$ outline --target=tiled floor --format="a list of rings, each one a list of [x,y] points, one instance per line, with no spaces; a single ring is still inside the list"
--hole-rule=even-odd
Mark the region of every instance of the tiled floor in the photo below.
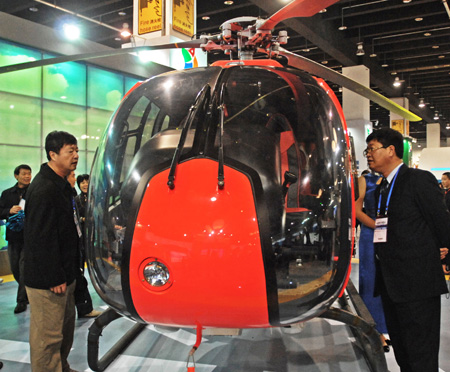
[[[348,372],[370,372],[361,349],[347,326],[334,321],[316,318],[305,323],[298,333],[289,333],[283,328],[251,330],[243,330],[240,336],[204,336],[202,343],[195,355],[197,372]],[[126,371],[185,372],[187,355],[195,341],[195,331],[188,329],[169,330],[148,325],[135,340],[105,371]],[[13,314],[15,296],[17,285],[14,281],[5,282],[0,287],[0,360],[5,364],[1,372],[13,372],[30,371],[28,338],[29,310],[18,315]],[[87,361],[87,341],[88,329],[94,320],[88,319],[77,319],[74,346],[69,358],[72,368],[78,371],[90,371]],[[443,298],[442,329],[440,363],[441,371],[450,372],[450,300]],[[100,340],[100,356],[134,323],[125,318],[114,322],[105,329]],[[392,351],[386,355],[389,371],[399,372]],[[92,293],[96,309],[105,308],[97,295]],[[353,274],[355,282],[357,273],[357,265],[354,265]]]

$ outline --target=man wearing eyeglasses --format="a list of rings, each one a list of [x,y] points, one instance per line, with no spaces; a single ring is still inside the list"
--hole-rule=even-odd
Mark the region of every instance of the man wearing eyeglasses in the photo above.
[[[450,214],[446,208],[436,178],[430,173],[422,170],[409,168],[403,163],[403,136],[393,129],[386,128],[374,132],[366,138],[367,148],[364,152],[370,168],[384,176],[382,185],[377,188],[375,209],[377,210],[376,227],[374,234],[376,260],[376,274],[375,295],[381,295],[389,334],[397,362],[403,372],[437,372],[439,356],[441,295],[448,292],[443,271],[443,266],[447,249],[442,249],[450,246]]]

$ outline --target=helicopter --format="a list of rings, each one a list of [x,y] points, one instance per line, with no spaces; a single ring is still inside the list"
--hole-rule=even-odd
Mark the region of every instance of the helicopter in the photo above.
[[[199,47],[208,52],[220,50],[231,57],[208,66],[168,72],[138,83],[125,96],[113,116],[101,140],[91,170],[86,221],[86,247],[89,272],[96,291],[112,310],[100,316],[92,333],[94,370],[104,370],[106,362],[98,366],[95,350],[102,328],[118,317],[124,316],[137,322],[136,332],[147,324],[197,329],[197,349],[202,329],[285,327],[323,315],[343,292],[349,279],[354,235],[354,183],[350,142],[343,112],[338,100],[324,79],[342,85],[411,120],[421,119],[377,93],[321,65],[283,49],[288,40],[286,32],[272,35],[275,26],[287,18],[311,16],[339,0],[295,0],[267,19],[240,17],[224,22],[220,34],[183,42],[53,58],[0,68],[0,73],[58,63],[150,50]]]

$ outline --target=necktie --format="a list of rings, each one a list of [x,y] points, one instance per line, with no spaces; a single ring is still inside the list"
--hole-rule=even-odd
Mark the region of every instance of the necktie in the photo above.
[[[381,200],[380,213],[381,215],[385,215],[385,212],[388,194],[389,188],[389,183],[386,178],[383,178],[383,179],[380,185],[380,192]]]

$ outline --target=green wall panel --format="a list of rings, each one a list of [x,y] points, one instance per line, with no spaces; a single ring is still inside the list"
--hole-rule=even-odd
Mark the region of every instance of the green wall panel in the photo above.
[[[88,69],[88,106],[95,108],[113,111],[117,108],[123,96],[124,84],[124,79],[122,75],[90,66]]]
[[[66,131],[74,135],[77,139],[79,149],[83,150],[86,149],[86,141],[85,137],[86,131],[86,111],[85,107],[72,105],[59,102],[48,101],[44,101],[43,108],[43,146],[44,146],[45,138],[48,133],[55,130]]]
[[[47,66],[43,68],[43,97],[47,99],[85,106],[86,104],[87,91],[86,84],[86,66],[79,63],[70,62],[56,65]]]
[[[6,92],[21,94],[36,97],[41,97],[41,74],[42,68],[33,68],[31,69],[7,73],[0,75],[0,90]],[[41,53],[30,49],[17,46],[8,42],[0,41],[0,66],[16,64],[24,62],[28,62],[41,59]]]
[[[41,124],[41,100],[37,98],[2,92],[0,90],[0,143],[5,144],[9,144],[35,146],[40,146]]]

